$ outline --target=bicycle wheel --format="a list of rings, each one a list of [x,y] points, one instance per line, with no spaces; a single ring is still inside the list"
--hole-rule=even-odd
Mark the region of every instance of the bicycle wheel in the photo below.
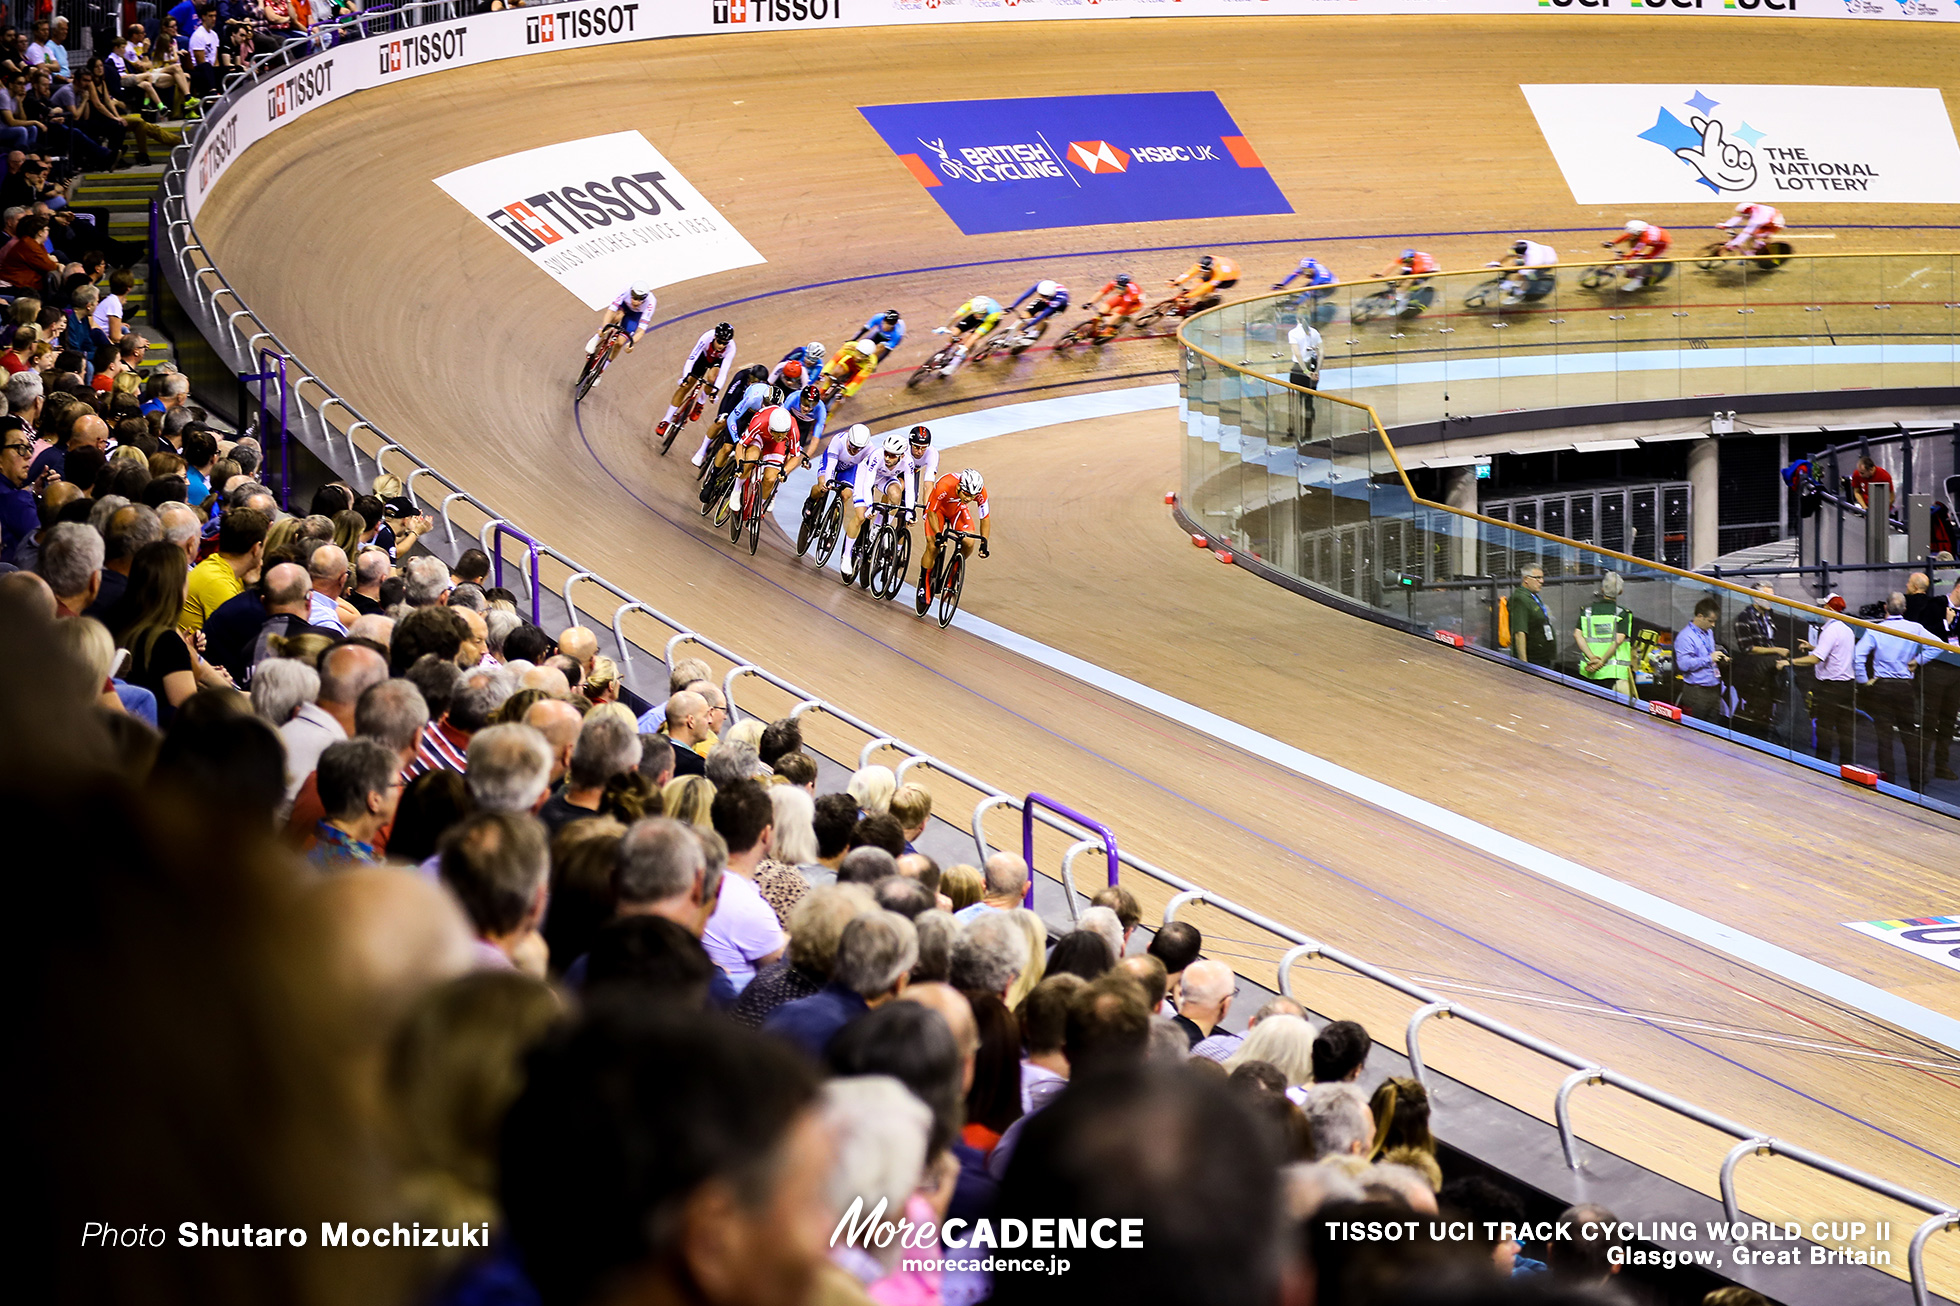
[[[1079,325],[1071,328],[1060,337],[1053,348],[1053,352],[1060,356],[1083,342],[1082,338],[1083,326]]]
[[[822,511],[827,501],[827,495],[814,500],[807,500],[801,513],[796,545],[796,554],[798,558],[805,557],[811,545],[818,539]]]
[[[696,391],[695,387],[690,386],[683,395],[683,401],[678,407],[674,420],[668,424],[668,428],[661,442],[659,450],[661,456],[665,456],[672,446],[682,427],[686,424]]]
[[[906,384],[908,389],[915,388],[930,377],[939,374],[948,355],[949,349],[941,349],[933,354],[913,372]]]
[[[1160,302],[1133,318],[1133,325],[1140,330],[1147,330],[1166,316],[1172,305],[1177,301],[1173,299]]]
[[[1037,344],[1049,328],[1048,319],[1034,325],[1032,331],[1024,330],[1017,334],[1016,341],[1010,351],[1013,356],[1018,357],[1025,351]]]
[[[859,560],[859,586],[875,594],[880,592],[880,579],[884,562],[888,558],[891,546],[888,524],[881,524],[876,528],[868,548],[861,545]]]
[[[760,497],[760,491],[758,487],[751,490],[753,501],[747,506],[746,519],[748,535],[748,551],[752,556],[757,553],[762,522],[767,510]]]
[[[575,386],[575,403],[582,401],[596,384],[606,365],[604,360],[609,352],[602,340],[600,349],[588,356]]]
[[[888,600],[894,599],[904,583],[911,555],[911,535],[903,526],[894,528],[894,546],[883,597]]]
[[[1706,247],[1695,259],[1697,267],[1704,271],[1715,271],[1721,269],[1727,261],[1723,256],[1724,243],[1718,242]]]
[[[952,552],[946,564],[946,574],[935,597],[937,625],[942,629],[948,627],[957,611],[963,585],[964,569],[964,556],[957,543],[951,546]]]
[[[731,543],[739,542],[746,515],[750,508],[754,487],[752,478],[742,478],[738,482],[740,498],[738,507],[728,512]]]
[[[969,364],[979,364],[991,359],[999,350],[1010,332],[998,329],[979,344],[971,353],[968,360]]]
[[[843,502],[841,497],[833,492],[821,507],[815,558],[816,565],[820,570],[827,565],[837,544],[841,532],[843,517]]]
[[[1764,256],[1755,260],[1757,267],[1765,271],[1775,271],[1794,254],[1794,247],[1786,241],[1772,241],[1765,247]]]
[[[930,605],[930,595],[932,591],[932,584],[938,579],[935,575],[925,583],[918,586],[915,593],[915,604],[917,614],[922,617],[927,613]],[[942,539],[940,557],[942,566],[946,556],[944,550],[945,545]]]
[[[710,472],[701,507],[701,515],[708,516],[714,514],[713,521],[717,528],[726,521],[728,496],[733,485],[736,464],[732,456],[727,463]]]
[[[1617,283],[1617,265],[1609,263],[1590,266],[1579,275],[1578,282],[1582,288],[1595,291],[1610,288]]]

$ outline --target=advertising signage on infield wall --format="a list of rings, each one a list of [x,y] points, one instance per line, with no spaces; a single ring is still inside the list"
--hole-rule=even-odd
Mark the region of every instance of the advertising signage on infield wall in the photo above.
[[[1960,22],[1960,4],[1927,0],[1181,0],[1173,5],[1162,0],[741,0],[664,0],[658,5],[592,0],[477,14],[453,23],[346,42],[298,61],[225,107],[205,128],[187,173],[186,207],[193,218],[232,159],[271,131],[345,95],[427,73],[526,55],[663,37],[764,31],[1016,21],[1105,20],[1133,17],[1277,17],[1331,15],[1536,15],[1547,21],[1584,23],[1608,15],[1640,14],[1657,22],[1671,18],[1806,19]]]
[[[529,150],[471,166],[435,179],[435,184],[473,213],[518,252],[594,310],[603,307],[635,280],[647,280],[656,287],[766,261],[638,131],[628,131]]]
[[[1172,92],[885,105],[859,109],[874,129],[965,234],[1131,222],[1294,212],[1214,92]]]
[[[1759,200],[1765,202],[1960,203],[1960,148],[1940,90],[1921,88],[1683,84],[1679,85],[1528,85],[1521,88],[1577,202],[1586,205]]]

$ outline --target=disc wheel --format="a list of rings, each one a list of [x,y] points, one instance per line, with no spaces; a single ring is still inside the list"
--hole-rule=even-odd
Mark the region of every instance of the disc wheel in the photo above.
[[[816,566],[820,569],[827,565],[838,542],[843,520],[843,502],[840,495],[832,493],[820,511],[817,532],[815,560]]]
[[[956,543],[946,565],[944,578],[935,597],[937,625],[942,629],[950,625],[957,611],[963,585],[964,569],[964,556]]]
[[[1764,257],[1760,257],[1755,260],[1755,265],[1763,271],[1775,271],[1794,254],[1794,248],[1788,241],[1771,241],[1766,248]]]
[[[806,556],[810,547],[820,538],[822,513],[830,498],[827,493],[815,500],[806,501],[801,513],[796,543],[796,553],[799,558]]]

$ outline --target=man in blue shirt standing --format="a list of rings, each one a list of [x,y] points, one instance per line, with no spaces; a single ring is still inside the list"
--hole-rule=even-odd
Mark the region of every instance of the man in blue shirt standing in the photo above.
[[[1713,632],[1721,611],[1719,601],[1710,596],[1697,601],[1690,625],[1677,635],[1674,645],[1675,666],[1685,681],[1677,703],[1684,713],[1703,720],[1718,721],[1722,716],[1721,670],[1729,656],[1717,646]]]
[[[1877,739],[1877,753],[1880,772],[1889,781],[1894,775],[1893,739],[1896,733],[1905,749],[1909,787],[1917,792],[1924,788],[1924,760],[1920,734],[1919,687],[1915,668],[1939,655],[1940,649],[1907,637],[1934,638],[1921,624],[1905,619],[1905,594],[1896,591],[1888,597],[1882,631],[1866,630],[1853,649],[1854,672],[1865,685]],[[1869,659],[1871,676],[1864,676]]]

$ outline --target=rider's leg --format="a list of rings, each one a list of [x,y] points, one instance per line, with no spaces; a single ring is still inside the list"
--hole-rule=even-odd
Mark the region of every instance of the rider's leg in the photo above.
[[[847,575],[852,571],[851,560],[853,549],[865,521],[866,513],[854,497],[846,502],[844,529],[845,540],[839,551],[839,571]]]

